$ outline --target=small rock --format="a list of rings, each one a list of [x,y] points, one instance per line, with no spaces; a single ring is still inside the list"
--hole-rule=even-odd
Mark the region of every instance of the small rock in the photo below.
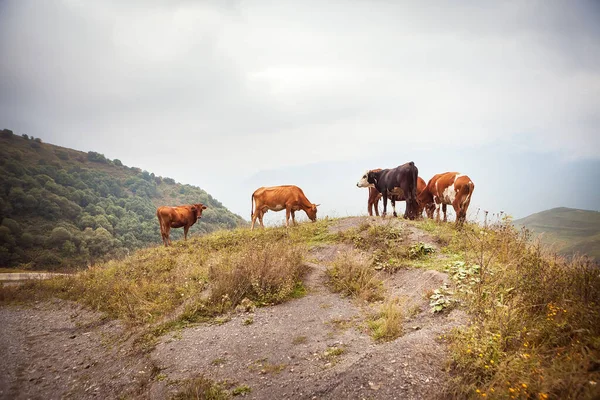
[[[68,338],[72,339],[76,338],[76,335],[74,334],[72,335]]]

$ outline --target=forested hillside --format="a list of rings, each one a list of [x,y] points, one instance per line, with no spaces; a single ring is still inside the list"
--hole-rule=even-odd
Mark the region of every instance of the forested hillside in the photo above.
[[[43,143],[41,139],[16,134],[6,129],[0,132],[0,267],[14,267],[44,269],[77,268],[126,254],[131,250],[161,242],[159,226],[155,213],[158,206],[196,203],[200,202],[208,206],[199,222],[191,228],[190,233],[209,232],[221,228],[232,228],[244,223],[243,219],[227,210],[222,204],[198,187],[176,183],[173,179],[161,177],[134,167],[126,167],[119,159],[109,160],[104,155],[91,151],[87,153]],[[181,229],[171,231],[172,239],[182,237]]]

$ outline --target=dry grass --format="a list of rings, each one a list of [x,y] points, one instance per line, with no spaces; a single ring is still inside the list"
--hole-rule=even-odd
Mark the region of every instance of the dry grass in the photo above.
[[[473,316],[473,324],[454,333],[450,340],[453,379],[448,390],[451,396],[461,398],[530,398],[591,399],[600,397],[600,276],[598,266],[586,259],[565,260],[545,253],[530,241],[527,232],[518,232],[506,221],[492,226],[461,232],[467,265],[477,265],[478,277],[462,287],[459,293],[463,303]]]
[[[355,252],[341,253],[326,271],[332,289],[336,292],[340,292],[345,295],[366,301],[375,301],[383,299],[383,283],[377,272],[372,268],[370,260],[367,260],[358,253]]]
[[[313,229],[317,231],[321,228],[318,224],[296,230],[283,228],[252,231],[245,229],[222,231],[176,244],[171,248],[157,247],[141,250],[122,260],[110,262],[71,276],[30,283],[17,287],[4,287],[0,289],[0,301],[26,301],[54,296],[81,302],[114,318],[118,318],[134,326],[151,324],[153,335],[158,335],[186,323],[205,320],[231,310],[245,298],[259,305],[278,303],[305,294],[301,278],[306,269],[303,260],[307,248],[301,244]]]
[[[173,396],[173,400],[226,400],[231,398],[230,394],[221,386],[213,381],[203,376],[198,376],[200,377],[186,381],[182,390],[177,393]]]
[[[370,333],[373,338],[378,341],[391,341],[401,336],[403,331],[403,322],[405,317],[404,310],[406,306],[405,301],[395,297],[393,298],[388,298],[381,306],[378,312],[371,316],[367,322]]]

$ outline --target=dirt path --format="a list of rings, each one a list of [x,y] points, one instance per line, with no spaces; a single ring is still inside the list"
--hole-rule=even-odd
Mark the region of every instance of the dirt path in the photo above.
[[[132,345],[120,323],[102,318],[100,314],[88,311],[75,303],[57,300],[47,303],[37,303],[33,306],[23,307],[0,307],[0,366],[0,399],[60,399],[117,398],[121,395],[137,395],[146,385],[153,371],[149,358],[132,351]]]
[[[50,398],[140,398],[165,399],[178,391],[186,380],[202,375],[217,381],[227,381],[230,389],[248,386],[247,398],[258,399],[289,398],[308,399],[430,399],[438,396],[446,378],[444,371],[445,347],[438,338],[454,326],[466,323],[466,317],[458,310],[446,315],[430,314],[425,293],[439,287],[447,276],[434,271],[406,269],[387,276],[385,286],[389,293],[406,299],[408,309],[417,310],[405,324],[405,335],[391,342],[377,343],[368,335],[364,322],[370,307],[331,292],[325,285],[325,267],[340,253],[349,250],[351,245],[334,244],[315,247],[311,254],[311,270],[304,280],[309,292],[306,296],[280,305],[232,314],[230,320],[220,325],[203,324],[163,336],[154,350],[146,356],[133,351],[132,339],[123,337],[125,330],[117,321],[104,321],[100,315],[83,309],[75,304],[59,301],[27,307],[0,307],[0,356],[6,362],[0,363],[0,399]],[[368,221],[374,224],[391,222],[364,218],[342,219],[332,230],[346,230]],[[412,240],[429,241],[430,236],[406,225]],[[390,223],[403,225],[402,220],[396,219]]]

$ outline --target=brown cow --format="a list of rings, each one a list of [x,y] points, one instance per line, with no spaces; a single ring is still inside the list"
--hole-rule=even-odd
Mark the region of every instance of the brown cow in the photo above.
[[[187,240],[187,235],[189,228],[197,222],[201,217],[203,209],[204,210],[208,208],[204,205],[200,203],[199,204],[187,205],[173,207],[163,206],[158,208],[156,214],[159,220],[162,239],[166,247],[172,243],[169,237],[171,227],[172,228],[184,227],[184,239]]]
[[[447,219],[446,207],[449,203],[453,206],[456,214],[456,224],[461,225],[466,219],[466,214],[474,188],[474,184],[467,175],[462,175],[457,172],[448,172],[435,175],[428,183],[426,188],[418,197],[419,208],[417,213],[421,214],[424,208],[428,217],[433,219],[433,212],[436,211],[436,221],[440,221],[440,205],[444,214],[444,223]]]
[[[369,187],[368,208],[368,212],[369,216],[373,216],[373,208],[375,211],[376,216],[379,216],[378,205],[378,201],[382,198],[382,194],[374,187]],[[417,196],[424,190],[427,185],[425,181],[421,177],[417,177]],[[405,201],[406,199],[402,196],[393,196],[395,201]],[[373,172],[378,172],[382,169],[370,170]],[[419,217],[422,213],[422,212],[418,214]]]
[[[263,216],[268,210],[277,211],[286,210],[286,228],[289,224],[290,214],[294,225],[296,224],[295,217],[295,211],[304,210],[311,221],[316,221],[318,204],[310,203],[300,188],[293,185],[283,185],[285,186],[263,187],[259,188],[252,194],[251,203],[252,204],[251,217],[252,220],[251,231],[254,227],[257,217],[261,225],[264,229],[263,220]]]

